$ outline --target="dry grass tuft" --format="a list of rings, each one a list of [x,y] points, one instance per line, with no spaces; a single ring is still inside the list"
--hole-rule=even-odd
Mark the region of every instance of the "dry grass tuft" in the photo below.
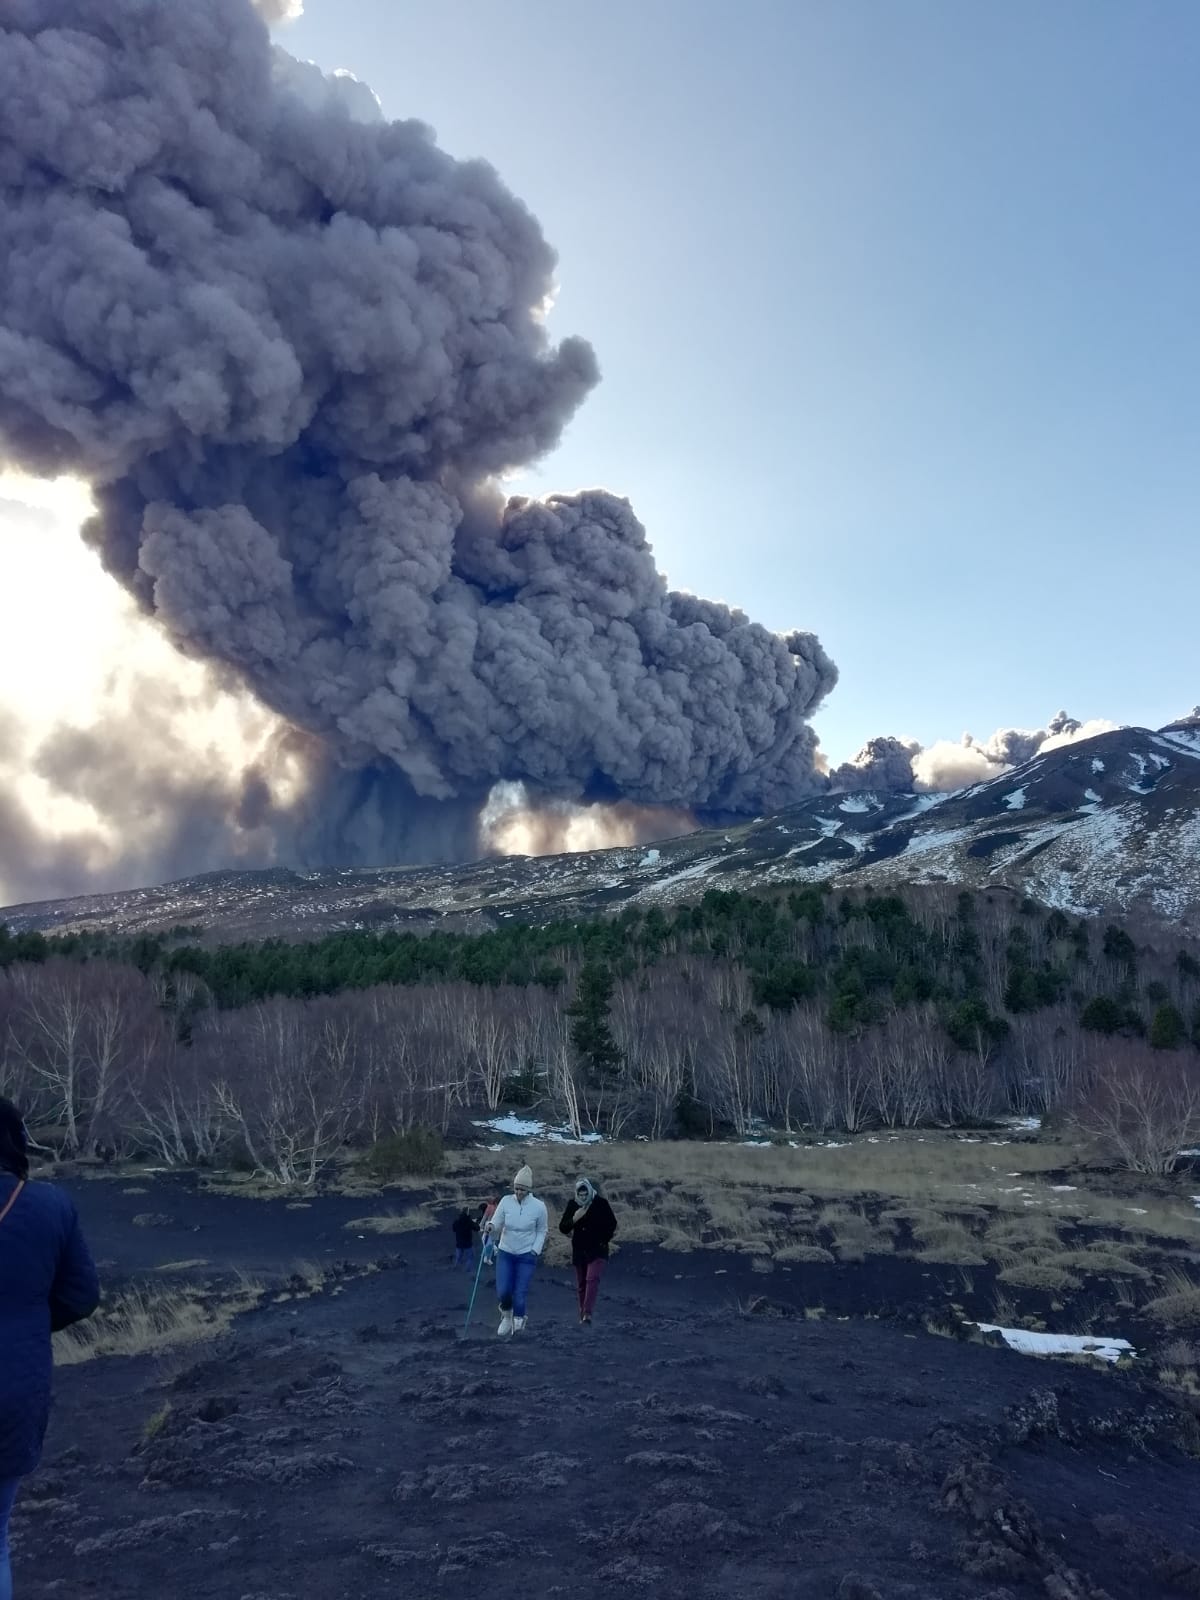
[[[1134,1279],[1147,1282],[1154,1276],[1150,1271],[1113,1246],[1097,1243],[1080,1250],[1063,1251],[1054,1259],[1067,1269],[1073,1268],[1087,1275],[1097,1275],[1112,1279]]]
[[[298,1195],[311,1191],[275,1182],[258,1173],[249,1173],[234,1171],[219,1171],[209,1176],[201,1175],[201,1188],[207,1192],[246,1199],[275,1200],[287,1202],[295,1201]]]
[[[164,1430],[172,1414],[172,1405],[166,1401],[162,1406],[147,1419],[142,1428],[142,1438],[145,1443],[150,1443]]]
[[[1057,1294],[1080,1288],[1082,1280],[1061,1266],[1052,1258],[1037,1259],[1027,1258],[1002,1268],[998,1275],[1000,1281],[1016,1288],[1023,1288]]]
[[[894,1248],[894,1232],[887,1225],[875,1225],[865,1213],[837,1208],[830,1208],[820,1214],[819,1224],[828,1228],[831,1235],[833,1248],[839,1260],[846,1262],[860,1262],[869,1255],[890,1253]]]
[[[920,1259],[936,1264],[945,1264],[965,1267],[985,1265],[988,1258],[974,1234],[962,1223],[951,1217],[934,1213],[923,1216],[912,1223],[912,1232],[920,1248],[918,1252]]]
[[[775,1259],[777,1263],[785,1265],[796,1264],[834,1264],[835,1258],[831,1251],[816,1243],[795,1243],[784,1247],[776,1252]]]
[[[1015,1304],[1002,1289],[997,1289],[993,1296],[991,1316],[989,1320],[1000,1327],[1012,1327],[1019,1326],[1018,1318],[1019,1314]]]
[[[431,1228],[437,1225],[437,1220],[426,1205],[404,1212],[388,1212],[365,1216],[351,1220],[344,1225],[346,1231],[387,1235],[397,1235]]]
[[[515,1166],[530,1161],[537,1190],[552,1212],[552,1227],[581,1167],[596,1179],[619,1212],[618,1244],[644,1244],[682,1251],[709,1248],[783,1260],[792,1246],[826,1248],[846,1263],[895,1249],[897,1225],[912,1224],[917,1259],[967,1268],[992,1263],[1006,1270],[1065,1255],[1059,1231],[1080,1221],[1121,1230],[1107,1267],[1096,1257],[1055,1261],[1064,1278],[1039,1280],[1070,1287],[1070,1273],[1109,1273],[1117,1283],[1141,1281],[1118,1258],[1137,1264],[1140,1239],[1184,1239],[1194,1232],[1194,1211],[1154,1196],[1107,1195],[1083,1167],[1084,1151],[1067,1143],[1010,1141],[986,1135],[977,1142],[931,1132],[852,1140],[838,1147],[744,1148],[735,1144],[615,1143],[583,1152],[569,1147],[515,1145],[500,1153],[477,1149],[451,1151],[436,1195],[468,1203],[507,1189]],[[1055,1192],[1056,1169],[1069,1169],[1076,1190]],[[826,1230],[819,1241],[808,1236],[817,1226]]]
[[[236,1316],[262,1303],[264,1285],[248,1278],[240,1278],[227,1291],[207,1292],[200,1289],[158,1290],[143,1286],[132,1288],[104,1303],[92,1318],[54,1336],[55,1360],[60,1365],[73,1365],[107,1356],[139,1357],[197,1343],[216,1337],[230,1326]]]
[[[1025,1212],[1018,1217],[999,1217],[990,1222],[986,1230],[987,1244],[1003,1248],[1021,1250],[1032,1247],[1052,1247],[1058,1245],[1060,1236],[1058,1227],[1051,1219]]]
[[[1200,1396],[1200,1343],[1181,1338],[1173,1338],[1158,1353],[1158,1378],[1166,1386],[1190,1397]]]
[[[1168,1342],[1159,1353],[1160,1359],[1168,1365],[1185,1368],[1192,1367],[1200,1369],[1200,1342],[1179,1338],[1175,1338]]]
[[[1143,1314],[1159,1324],[1173,1328],[1200,1328],[1200,1285],[1188,1273],[1175,1269],[1164,1275],[1163,1284],[1165,1292],[1150,1301],[1142,1307]]]

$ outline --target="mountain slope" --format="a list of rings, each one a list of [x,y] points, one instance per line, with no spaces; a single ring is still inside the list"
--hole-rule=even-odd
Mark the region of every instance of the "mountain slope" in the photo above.
[[[1050,751],[992,781],[948,795],[826,793],[771,817],[726,829],[705,830],[650,846],[553,857],[491,859],[455,867],[363,870],[218,872],[160,887],[10,908],[2,917],[14,931],[101,927],[128,933],[165,930],[180,924],[201,924],[210,938],[305,937],[356,926],[480,929],[514,919],[542,921],[600,913],[627,903],[666,903],[698,897],[707,887],[752,888],[793,881],[878,886],[901,881],[973,886],[999,885],[1077,914],[1137,911],[1200,933],[1200,721],[1192,718],[1160,730],[1124,729]]]

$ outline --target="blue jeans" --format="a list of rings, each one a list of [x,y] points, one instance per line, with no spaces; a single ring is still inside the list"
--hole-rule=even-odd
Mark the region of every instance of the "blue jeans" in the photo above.
[[[538,1260],[537,1256],[532,1252],[516,1255],[499,1248],[496,1257],[496,1285],[501,1312],[512,1311],[516,1317],[526,1316],[527,1294]],[[6,1599],[0,1593],[0,1600]]]
[[[10,1516],[19,1484],[17,1479],[0,1480],[0,1600],[12,1600],[13,1594],[8,1542],[8,1528]]]
[[[455,1252],[454,1266],[458,1267],[465,1264],[469,1269],[474,1267],[475,1258],[473,1245],[466,1247],[456,1247]]]

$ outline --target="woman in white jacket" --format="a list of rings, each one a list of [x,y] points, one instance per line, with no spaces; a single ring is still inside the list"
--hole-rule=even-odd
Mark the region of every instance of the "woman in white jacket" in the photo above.
[[[496,1265],[496,1283],[501,1315],[497,1336],[505,1338],[525,1328],[527,1317],[527,1292],[547,1237],[548,1217],[546,1205],[532,1193],[533,1179],[531,1169],[524,1165],[515,1176],[512,1193],[503,1197],[485,1227],[488,1237],[497,1244]]]

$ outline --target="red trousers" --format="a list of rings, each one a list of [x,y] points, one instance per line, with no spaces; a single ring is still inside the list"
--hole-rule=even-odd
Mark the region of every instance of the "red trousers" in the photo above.
[[[575,1264],[580,1315],[590,1317],[594,1310],[599,1291],[601,1279],[608,1263],[606,1259],[600,1258],[585,1264]]]

